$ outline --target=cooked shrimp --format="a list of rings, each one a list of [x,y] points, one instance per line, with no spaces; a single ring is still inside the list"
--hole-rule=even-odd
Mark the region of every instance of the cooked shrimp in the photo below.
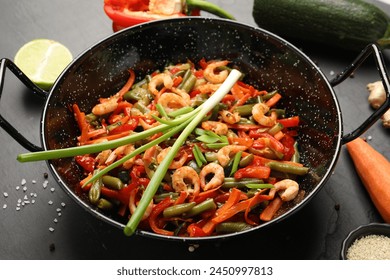
[[[207,165],[203,167],[199,175],[200,179],[201,188],[205,191],[216,188],[223,184],[225,176],[223,167],[221,165],[212,162]],[[213,177],[208,182],[207,178],[209,174],[213,174]]]
[[[127,170],[131,168],[134,164],[135,160],[135,157],[133,157],[129,159],[122,164],[123,168],[127,169]],[[124,150],[124,155],[128,155],[129,154],[135,150],[135,148],[133,144],[127,144]]]
[[[274,186],[275,187],[270,190],[270,196],[274,196],[277,192],[283,201],[290,201],[294,199],[297,195],[299,190],[299,185],[296,181],[289,179],[285,179],[275,183]]]
[[[108,149],[110,150],[105,150],[101,152],[96,156],[95,161],[96,161],[98,165],[102,165],[105,164],[106,161],[112,152],[112,150]]]
[[[158,100],[158,104],[162,105],[166,112],[169,113],[183,107],[185,107],[189,105],[184,98],[180,96],[177,94],[170,92],[165,92],[167,93],[163,93]]]
[[[230,158],[231,154],[235,154],[240,151],[243,151],[247,149],[247,147],[242,145],[227,145],[218,150],[217,155],[218,162],[224,167],[227,166],[230,160]]]
[[[273,126],[276,122],[276,115],[266,116],[265,115],[269,110],[270,109],[266,104],[262,103],[258,103],[253,106],[252,111],[253,118],[260,124],[268,127]]]
[[[117,108],[118,104],[118,100],[119,96],[112,96],[112,97],[102,100],[101,103],[98,104],[93,107],[92,112],[93,114],[98,116],[107,114],[112,112]]]
[[[191,104],[190,95],[186,92],[183,90],[173,87],[172,86],[171,91],[174,93],[178,95],[183,98],[183,99],[187,104],[188,107]]]
[[[200,189],[200,178],[196,171],[191,167],[187,166],[182,166],[175,171],[172,176],[172,186],[176,192],[179,192],[184,191],[188,194],[191,194],[196,195],[199,193]]]
[[[204,84],[200,85],[195,88],[197,91],[198,89],[201,94],[211,94],[215,92],[221,85],[221,83],[215,84],[209,83]]]
[[[239,122],[241,118],[238,112],[233,112],[233,113],[227,110],[224,110],[220,112],[220,115],[223,121],[229,124],[234,124]]]
[[[201,123],[201,127],[206,130],[210,130],[219,135],[226,135],[228,132],[228,126],[225,124],[220,122],[214,121],[205,121]]]
[[[223,70],[216,73],[218,67],[226,66],[229,62],[226,60],[222,60],[224,61],[219,61],[213,62],[207,65],[206,69],[204,71],[204,76],[206,80],[214,84],[216,84],[224,82],[228,75],[229,74],[227,70]]]
[[[169,74],[165,73],[160,73],[152,77],[151,81],[149,82],[148,87],[149,91],[154,95],[157,95],[159,92],[158,87],[161,87],[162,85],[168,89],[171,89],[173,85],[173,81],[171,76]]]
[[[105,162],[106,165],[110,165],[111,164],[115,161],[118,156],[125,155],[130,153],[134,147],[132,144],[127,144],[129,145],[124,145],[116,148],[116,149],[112,151],[108,157]]]
[[[185,151],[181,151],[178,156],[176,156],[172,162],[169,167],[169,169],[177,169],[183,166],[187,160],[188,159],[188,155]],[[173,147],[169,147],[164,149],[157,155],[157,161],[159,165],[167,155],[170,150]]]

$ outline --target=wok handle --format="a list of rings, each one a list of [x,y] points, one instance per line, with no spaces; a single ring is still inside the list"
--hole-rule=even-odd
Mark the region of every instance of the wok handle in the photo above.
[[[382,54],[377,44],[370,44],[365,48],[355,60],[352,64],[330,81],[330,83],[333,87],[336,86],[350,76],[371,54],[373,54],[381,80],[383,84],[386,94],[386,101],[358,127],[356,129],[342,137],[341,142],[343,145],[353,140],[362,134],[378,120],[390,107],[390,86],[387,72]]]
[[[41,97],[46,99],[48,93],[35,85],[12,61],[6,58],[2,58],[0,66],[0,100],[2,95],[5,75],[7,68],[13,72],[16,77],[28,88]],[[40,151],[44,149],[32,143],[28,140],[19,132],[0,114],[0,126],[11,136],[20,144],[25,148],[30,151]]]

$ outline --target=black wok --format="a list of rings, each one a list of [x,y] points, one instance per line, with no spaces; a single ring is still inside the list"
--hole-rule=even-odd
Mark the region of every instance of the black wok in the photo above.
[[[263,229],[289,217],[307,204],[325,184],[333,170],[339,155],[341,146],[359,136],[366,130],[390,107],[389,84],[381,52],[375,44],[367,46],[352,64],[332,81],[328,81],[322,72],[311,59],[287,41],[265,30],[228,20],[190,17],[150,22],[123,30],[99,42],[77,57],[63,72],[48,94],[37,87],[8,59],[2,59],[0,87],[1,91],[6,68],[10,69],[17,77],[37,94],[44,96],[46,100],[41,119],[41,147],[36,146],[27,140],[0,114],[0,125],[23,146],[31,151],[57,149],[76,145],[79,132],[74,117],[67,107],[76,102],[82,111],[89,111],[96,103],[99,97],[112,95],[120,89],[126,80],[128,69],[132,68],[139,77],[143,77],[151,71],[162,68],[168,62],[184,62],[188,59],[198,62],[201,58],[212,59],[226,59],[230,61],[246,74],[246,81],[258,87],[269,90],[278,89],[284,96],[282,106],[293,115],[299,115],[302,123],[299,132],[300,151],[303,163],[310,168],[311,172],[300,180],[300,186],[306,194],[303,200],[275,219],[244,232],[200,238],[167,237],[140,230],[136,234],[152,237],[185,241],[209,240],[231,237],[255,230]],[[344,134],[342,116],[339,104],[333,88],[352,74],[369,56],[374,56],[379,73],[387,93],[387,101],[363,123],[349,134]],[[115,216],[109,216],[91,205],[86,197],[74,192],[83,174],[70,157],[65,159],[48,161],[48,165],[61,186],[72,198],[91,214],[119,228],[123,228],[127,221]]]

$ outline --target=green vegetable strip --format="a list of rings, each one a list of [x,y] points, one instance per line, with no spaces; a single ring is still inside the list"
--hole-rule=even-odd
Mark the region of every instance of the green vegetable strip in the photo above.
[[[35,161],[56,159],[60,158],[71,157],[78,155],[82,155],[99,152],[109,149],[116,148],[120,146],[132,143],[146,138],[155,134],[159,132],[164,132],[172,127],[164,124],[152,128],[139,133],[135,133],[128,136],[122,138],[101,143],[74,147],[35,152],[30,153],[20,154],[16,157],[19,162],[28,162]]]
[[[202,120],[205,115],[214,108],[231,89],[241,76],[241,72],[237,70],[233,69],[225,81],[218,89],[203,105],[199,113],[195,114],[190,123],[185,128],[173,145],[167,155],[158,167],[143,195],[136,209],[124,229],[125,235],[129,236],[134,234],[143,215],[157,190],[167,171],[170,164],[176,155],[179,149],[183,144],[187,138]],[[196,109],[192,112],[198,111]]]

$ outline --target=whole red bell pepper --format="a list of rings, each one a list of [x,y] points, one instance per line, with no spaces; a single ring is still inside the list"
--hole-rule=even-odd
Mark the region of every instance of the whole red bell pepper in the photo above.
[[[201,0],[188,0],[184,1],[180,0],[104,0],[104,10],[108,17],[112,19],[114,32],[124,28],[149,21],[161,19],[188,16],[199,16],[201,11],[205,11],[216,15],[223,18],[234,19],[232,15],[216,5],[207,1]]]

